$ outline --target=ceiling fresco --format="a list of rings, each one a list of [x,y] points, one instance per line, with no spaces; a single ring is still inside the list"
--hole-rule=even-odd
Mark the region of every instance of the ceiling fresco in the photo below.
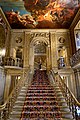
[[[80,0],[0,0],[0,6],[4,12],[6,16],[6,17],[9,22],[11,26],[11,28],[16,29],[26,29],[41,28],[45,29],[44,28],[48,29],[61,28],[69,28],[77,12],[80,7]]]

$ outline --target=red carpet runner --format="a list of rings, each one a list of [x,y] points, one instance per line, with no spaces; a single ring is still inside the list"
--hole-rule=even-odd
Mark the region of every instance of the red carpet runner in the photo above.
[[[50,84],[49,80],[48,79],[48,75],[47,77],[46,71],[42,71],[38,70],[39,71],[35,71],[33,78],[33,80],[31,86],[29,86],[26,97],[24,104],[23,110],[21,116],[21,120],[62,120],[61,117],[60,109],[59,108],[57,100],[58,102],[58,100],[56,96],[55,90],[54,89]]]

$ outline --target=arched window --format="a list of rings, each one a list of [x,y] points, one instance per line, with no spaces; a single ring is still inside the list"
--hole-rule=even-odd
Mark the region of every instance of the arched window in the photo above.
[[[35,46],[34,53],[37,54],[46,54],[46,45],[47,44],[38,42]]]
[[[76,46],[77,50],[80,49],[80,32],[77,32],[76,35]]]

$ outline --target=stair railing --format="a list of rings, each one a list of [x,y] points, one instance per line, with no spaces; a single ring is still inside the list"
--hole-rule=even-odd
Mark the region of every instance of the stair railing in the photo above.
[[[80,49],[78,49],[74,55],[70,58],[70,63],[72,67],[80,63]]]
[[[57,83],[61,90],[63,94],[63,96],[64,96],[68,106],[69,106],[70,111],[72,114],[74,119],[79,120],[78,118],[79,116],[77,112],[77,106],[80,110],[80,104],[77,99],[76,99],[74,95],[71,91],[67,86],[64,81],[64,79],[62,79],[58,73],[53,73],[51,70],[51,73],[56,83]]]
[[[6,101],[3,105],[0,105],[0,120],[7,120],[9,117],[10,112],[11,112],[17,98],[21,89],[24,84],[26,80],[26,77],[28,82],[29,82],[29,71],[30,70],[26,71],[25,75],[26,73],[26,75],[22,77],[15,87],[12,91],[10,95]]]

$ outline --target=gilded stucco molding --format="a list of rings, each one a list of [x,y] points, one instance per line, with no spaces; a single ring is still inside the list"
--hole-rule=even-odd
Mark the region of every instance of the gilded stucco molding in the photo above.
[[[49,39],[49,32],[34,32],[30,34],[31,38],[30,36],[31,42],[30,44],[33,45],[38,41],[43,42],[47,45],[50,44]]]
[[[79,21],[75,27],[74,30],[80,30],[80,19]]]
[[[71,25],[69,29],[74,29],[76,25],[80,19],[80,9],[79,9]]]
[[[5,23],[7,27],[8,26],[11,30],[11,28],[8,21],[7,21],[6,17],[1,8],[0,6],[0,18],[1,16],[4,22],[4,25]]]
[[[48,33],[44,32],[34,32],[36,33],[31,33],[31,38],[38,37],[44,37],[49,38],[49,33],[47,32]]]

